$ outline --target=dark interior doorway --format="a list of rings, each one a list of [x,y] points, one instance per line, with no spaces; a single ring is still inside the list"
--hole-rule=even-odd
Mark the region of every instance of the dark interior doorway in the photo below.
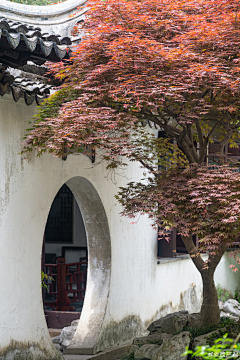
[[[68,186],[64,184],[59,191],[56,196],[51,207],[48,218],[45,230],[45,243],[66,243],[73,244],[73,235],[74,219],[73,215],[74,207],[74,197],[71,191]]]
[[[65,316],[61,313],[61,317],[58,328],[67,326],[65,318],[69,319],[79,318],[83,305],[85,295],[87,279],[87,270],[88,256],[86,234],[84,225],[81,213],[73,194],[68,186],[64,184],[55,197],[50,210],[46,225],[42,253],[42,270],[48,277],[45,281],[46,286],[43,290],[43,300],[45,313],[48,317],[49,327],[55,327],[50,318],[56,316],[56,312],[74,312],[76,316],[69,314]]]

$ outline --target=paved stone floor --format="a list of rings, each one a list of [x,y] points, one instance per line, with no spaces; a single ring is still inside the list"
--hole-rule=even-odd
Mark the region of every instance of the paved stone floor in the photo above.
[[[87,356],[89,355],[65,355],[64,358],[66,360],[90,360],[95,358],[92,357]],[[121,360],[123,358],[117,358],[119,359],[115,359],[117,360]]]
[[[123,346],[119,346],[111,349],[104,352],[99,353],[94,355],[73,355],[65,354],[64,357],[65,360],[119,360],[123,357],[126,356],[131,345],[130,343]]]
[[[90,360],[95,358],[92,357],[87,356],[89,355],[65,355],[64,358],[66,360]],[[115,359],[117,360],[121,360],[123,358],[117,358],[119,359]]]
[[[64,359],[67,360],[98,360],[99,357],[96,355],[64,355]],[[120,360],[120,358],[111,357],[110,354],[107,354],[105,358],[104,356],[103,358],[104,354],[101,354],[101,360],[116,360]]]
[[[64,359],[67,360],[90,360],[92,358],[93,360],[93,356],[91,355],[64,355]]]
[[[92,360],[96,359],[97,360],[95,356],[91,355],[64,355],[64,359],[67,360],[89,360],[93,359]],[[121,358],[111,358],[108,356],[107,355],[106,360],[121,360],[122,356]],[[103,357],[101,358],[105,360]]]

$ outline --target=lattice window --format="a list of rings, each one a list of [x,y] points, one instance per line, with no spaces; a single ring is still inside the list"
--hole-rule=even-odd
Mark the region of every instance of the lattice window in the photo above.
[[[51,207],[48,218],[45,231],[45,239],[46,243],[73,243],[73,195],[71,191],[68,186],[64,184],[59,191],[56,196]]]
[[[176,229],[171,232],[170,238],[172,238],[168,241],[164,239],[162,239],[158,240],[158,255],[157,253],[158,258],[165,257],[176,257],[180,255],[183,255],[188,253],[186,248],[182,240],[181,235],[177,234]],[[194,235],[192,236],[194,244],[197,245],[197,237]]]

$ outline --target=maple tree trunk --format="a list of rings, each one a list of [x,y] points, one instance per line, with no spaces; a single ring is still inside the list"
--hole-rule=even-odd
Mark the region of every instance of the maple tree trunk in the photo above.
[[[181,237],[189,254],[194,256],[191,258],[194,264],[200,273],[202,278],[203,284],[203,301],[200,313],[201,315],[201,327],[212,325],[216,324],[220,322],[220,312],[218,304],[218,300],[217,291],[214,282],[214,274],[215,270],[223,255],[226,250],[226,246],[222,244],[219,246],[218,253],[209,256],[210,261],[206,269],[206,264],[202,258],[198,255],[198,250],[192,239],[191,235],[190,237]]]
[[[201,271],[201,273],[203,284],[203,300],[200,313],[201,313],[201,326],[213,325],[219,323],[220,321],[220,310],[218,304],[218,299],[217,292],[213,278],[214,272],[212,269],[208,269]]]

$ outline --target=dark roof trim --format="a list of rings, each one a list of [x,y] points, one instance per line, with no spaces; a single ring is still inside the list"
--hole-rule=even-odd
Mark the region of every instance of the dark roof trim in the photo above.
[[[49,96],[49,94],[48,93],[44,91],[42,93],[40,92],[41,91],[37,92],[32,91],[30,92],[20,87],[14,85],[10,85],[10,87],[11,93],[15,102],[18,102],[20,98],[24,98],[26,105],[32,105],[34,102],[35,101],[37,105],[40,105],[43,100]],[[39,90],[37,87],[34,89]]]
[[[11,93],[15,102],[18,102],[20,98],[24,98],[26,104],[31,105],[35,101],[38,106],[45,98],[49,96],[49,95],[53,89],[53,86],[34,79],[30,79],[18,76],[15,77],[14,75],[10,74],[8,70],[4,70],[3,67],[0,71],[0,95],[2,96],[7,93]]]
[[[35,27],[19,22],[15,22],[2,17],[0,20],[0,62],[9,66],[17,68],[26,65],[28,60],[30,60],[36,64],[41,65],[47,61],[51,61],[53,62],[60,61],[64,58],[68,58],[68,47],[72,42],[70,37],[50,34],[42,31],[40,27]]]
[[[30,91],[30,92],[20,86],[16,86],[15,84],[9,85],[8,84],[5,88],[1,83],[0,85],[0,95],[2,96],[6,94],[11,94],[15,102],[18,102],[22,97],[24,100],[26,105],[32,105],[35,101],[36,105],[40,105],[44,99],[48,97],[50,92],[50,90],[48,94],[46,90],[42,91],[38,89],[36,84],[35,93],[34,91]]]
[[[0,17],[0,36],[5,33],[7,37],[9,37],[17,40],[19,45],[21,35],[25,41],[32,39],[32,43],[35,38],[40,38],[46,41],[54,42],[54,43],[62,45],[71,45],[72,42],[70,38],[66,36],[62,37],[60,35],[50,34],[42,31],[40,27],[37,27],[16,21],[13,21],[3,17]],[[26,44],[32,52],[34,49],[31,45],[27,45],[27,41]],[[9,42],[12,40],[10,38]]]

